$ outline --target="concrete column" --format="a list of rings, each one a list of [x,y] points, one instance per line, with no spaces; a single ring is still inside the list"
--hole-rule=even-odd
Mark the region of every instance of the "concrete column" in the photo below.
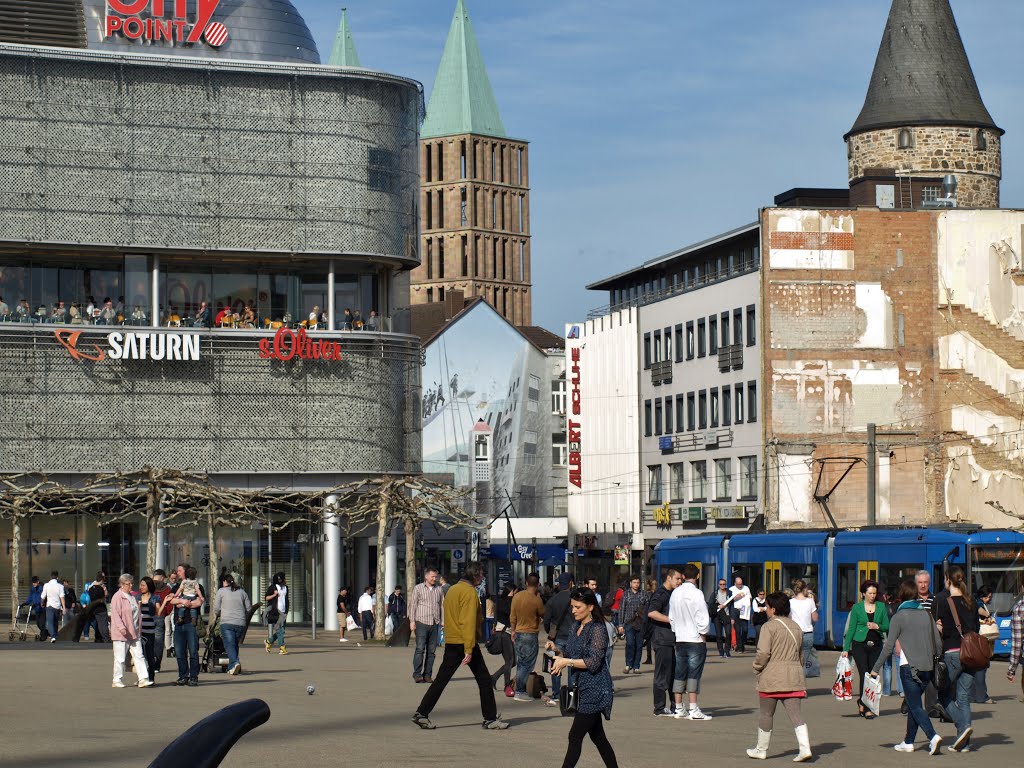
[[[168,572],[167,531],[163,526],[158,526],[156,533],[156,549],[155,568],[162,569],[166,572]],[[161,523],[164,517],[161,513],[160,517]]]
[[[356,557],[355,582],[353,585],[354,594],[353,599],[357,599],[374,578],[370,575],[369,550],[369,538],[364,536],[355,540]]]
[[[151,323],[151,327],[159,327],[160,323],[160,311],[159,288],[160,282],[159,277],[160,263],[159,256],[155,254],[152,256],[151,277]]]
[[[328,279],[327,283],[328,289],[327,309],[328,317],[328,330],[332,331],[336,330],[335,325],[335,261],[330,259],[329,264]]]
[[[389,595],[394,591],[395,587],[398,583],[398,554],[397,541],[398,537],[396,528],[388,537],[385,549],[385,595]]]
[[[323,553],[323,618],[325,631],[338,630],[338,624],[335,599],[341,586],[341,565],[342,537],[337,514],[331,514],[324,518],[323,530],[324,534]],[[325,502],[328,507],[335,507],[338,500],[336,495],[326,497]]]

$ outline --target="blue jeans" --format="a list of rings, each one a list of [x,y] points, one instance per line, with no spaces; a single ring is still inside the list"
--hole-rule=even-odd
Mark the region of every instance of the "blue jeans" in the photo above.
[[[635,629],[630,625],[625,626],[625,667],[639,671],[641,662],[643,647],[643,629]]]
[[[552,685],[551,686],[551,695],[553,699],[557,701],[559,699],[562,680],[562,674],[551,676]],[[561,655],[565,655],[567,647],[566,641],[556,640],[555,643],[556,648],[561,652]]]
[[[221,624],[220,629],[222,638],[227,656],[229,660],[228,668],[229,670],[239,664],[238,651],[239,641],[245,630],[244,626],[228,624]]]
[[[936,732],[926,711],[923,704],[923,699],[925,691],[932,679],[932,671],[918,671],[919,682],[913,679],[910,665],[899,666],[899,675],[905,695],[905,701],[908,709],[906,733],[904,743],[913,744],[919,728],[924,731],[925,735],[929,740],[935,736]]]
[[[673,693],[683,693],[698,694],[706,659],[707,651],[706,643],[700,642],[676,642],[675,647],[675,666],[673,686]]]
[[[58,633],[60,616],[61,616],[61,608],[56,608],[48,607],[45,609],[46,615],[46,626],[49,637],[56,638]]]
[[[517,661],[516,684],[516,694],[525,694],[528,675],[534,670],[538,653],[538,633],[517,632],[515,636],[514,643]]]
[[[285,644],[285,631],[286,619],[284,615],[280,613],[278,621],[268,626],[268,642],[271,647],[275,644],[283,648]],[[177,641],[175,641],[175,647],[177,647]]]
[[[940,701],[956,725],[958,736],[972,725],[970,701],[975,685],[975,673],[962,668],[960,661],[960,651],[947,651],[944,655],[949,674],[949,685],[944,691],[940,692]]]
[[[413,661],[413,679],[420,677],[432,677],[432,672],[435,659],[435,653],[438,645],[439,625],[435,624],[429,625],[417,622],[415,632],[415,638],[416,642]]]
[[[198,642],[196,627],[190,623],[176,624],[174,630],[174,646],[176,650],[176,658],[179,680],[197,680],[199,671]]]

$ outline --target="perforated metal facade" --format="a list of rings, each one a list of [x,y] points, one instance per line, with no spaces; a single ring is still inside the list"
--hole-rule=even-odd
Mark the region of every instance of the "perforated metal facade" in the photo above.
[[[83,244],[138,248],[378,255],[407,263],[417,262],[418,142],[421,95],[416,82],[376,73],[296,65],[275,65],[138,55],[118,56],[102,53],[0,45],[0,241]]]
[[[420,471],[420,344],[417,338],[395,334],[341,333],[316,335],[341,342],[342,361],[278,361],[259,358],[259,340],[270,334],[236,331],[227,334],[201,331],[201,358],[198,362],[137,360],[76,360],[56,339],[52,326],[39,326],[32,332],[10,324],[0,327],[0,472],[34,470],[67,473],[89,473],[138,469],[145,465],[237,474],[400,473]],[[106,329],[85,329],[76,344],[81,351],[106,346]]]

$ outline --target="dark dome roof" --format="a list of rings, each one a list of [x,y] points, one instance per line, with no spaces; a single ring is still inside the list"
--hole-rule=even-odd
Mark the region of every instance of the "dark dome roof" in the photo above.
[[[106,9],[106,0],[83,0],[89,49],[127,53],[143,53],[208,58],[320,64],[320,59],[315,42],[304,20],[289,0],[221,0],[211,19],[224,24],[228,31],[227,41],[217,49],[201,43],[190,46],[165,44],[147,45],[127,40],[119,36],[109,39],[103,38]],[[189,17],[195,19],[196,0],[188,0]],[[166,16],[170,17],[174,3],[167,2]]]
[[[948,0],[893,0],[863,108],[848,135],[884,128],[919,125],[935,125],[985,127],[999,131],[983,102]]]

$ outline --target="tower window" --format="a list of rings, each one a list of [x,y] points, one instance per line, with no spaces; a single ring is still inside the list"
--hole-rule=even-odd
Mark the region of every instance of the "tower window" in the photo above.
[[[922,187],[922,202],[932,201],[937,200],[941,196],[942,190],[941,186],[930,185]]]
[[[979,151],[985,151],[988,147],[987,137],[983,129],[978,129],[975,136],[975,149]]]
[[[913,135],[910,129],[905,128],[900,130],[898,136],[898,148],[901,150],[905,150],[913,148],[914,144],[913,139]]]

